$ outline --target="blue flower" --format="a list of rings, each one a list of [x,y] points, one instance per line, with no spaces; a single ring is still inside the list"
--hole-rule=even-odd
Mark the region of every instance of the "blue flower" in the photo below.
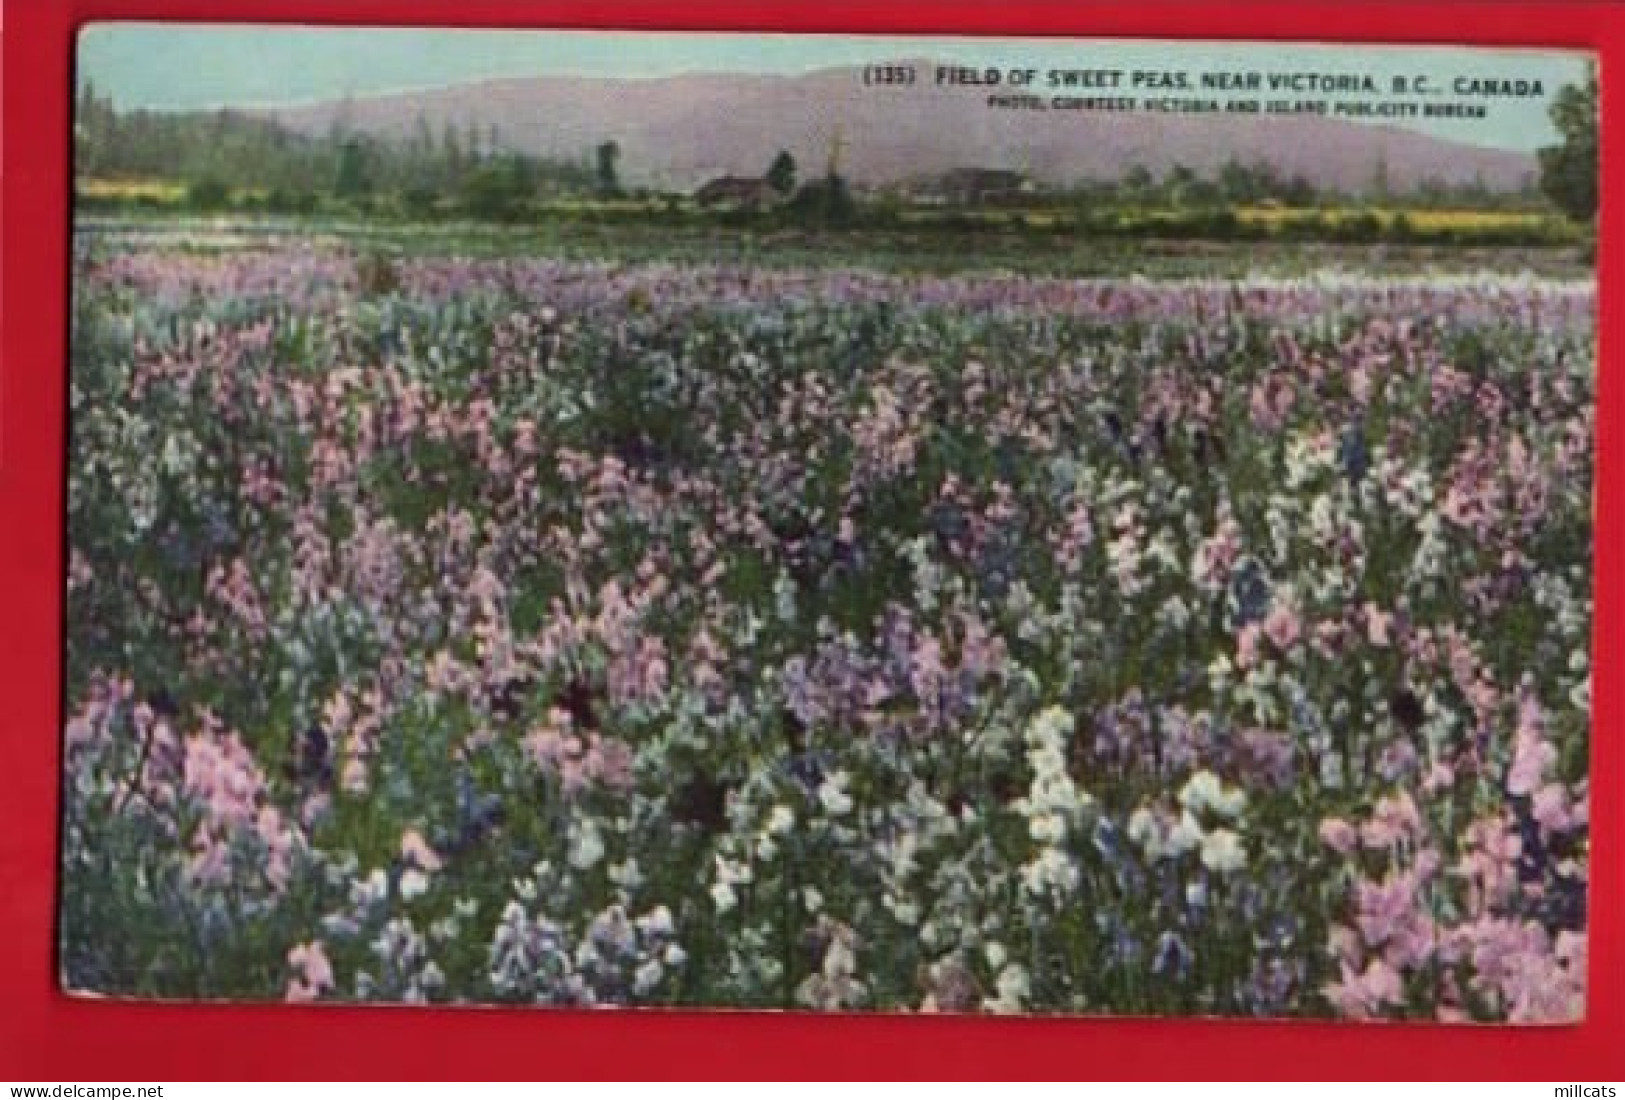
[[[1238,627],[1254,622],[1260,622],[1268,615],[1273,599],[1273,589],[1264,566],[1254,557],[1248,556],[1241,560],[1234,572],[1230,587],[1231,612]]]
[[[1343,433],[1340,440],[1337,455],[1337,462],[1344,476],[1351,482],[1358,482],[1364,478],[1369,469],[1370,461],[1369,451],[1363,429],[1360,425],[1350,425]]]
[[[1152,974],[1169,977],[1175,980],[1184,980],[1189,976],[1194,964],[1194,952],[1182,937],[1173,931],[1166,931],[1159,937],[1152,963]]]

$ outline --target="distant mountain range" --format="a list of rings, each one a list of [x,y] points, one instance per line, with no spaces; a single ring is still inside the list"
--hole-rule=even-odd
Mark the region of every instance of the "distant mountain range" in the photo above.
[[[302,132],[325,133],[337,122],[365,133],[404,140],[423,118],[437,138],[447,124],[497,128],[501,146],[539,155],[580,160],[606,139],[618,142],[623,181],[688,189],[719,175],[762,175],[777,150],[789,149],[807,175],[822,171],[838,134],[842,172],[858,184],[889,184],[930,177],[962,167],[1011,168],[1048,184],[1119,177],[1137,163],[1159,174],[1178,164],[1209,174],[1230,158],[1269,162],[1285,177],[1301,175],[1319,187],[1359,190],[1369,186],[1380,163],[1391,186],[1402,190],[1429,179],[1458,185],[1478,181],[1495,190],[1517,190],[1537,171],[1533,155],[1442,140],[1408,129],[1309,115],[1274,116],[1002,110],[986,106],[986,89],[865,87],[856,68],[832,68],[801,75],[698,74],[644,79],[553,77],[510,79],[255,112]]]

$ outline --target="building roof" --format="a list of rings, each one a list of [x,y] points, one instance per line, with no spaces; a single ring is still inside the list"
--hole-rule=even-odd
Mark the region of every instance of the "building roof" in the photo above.
[[[695,198],[700,201],[757,200],[777,197],[777,193],[765,179],[754,177],[723,176],[709,181],[695,191]]]

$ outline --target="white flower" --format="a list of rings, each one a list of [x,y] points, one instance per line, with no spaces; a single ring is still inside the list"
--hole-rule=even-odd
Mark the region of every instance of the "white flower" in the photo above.
[[[1208,834],[1202,842],[1201,860],[1205,867],[1219,874],[1229,874],[1243,869],[1247,861],[1247,855],[1237,834],[1227,829],[1219,828]]]
[[[781,804],[773,806],[764,830],[769,834],[782,836],[789,834],[795,823],[794,812],[788,807]]]
[[[1223,790],[1219,797],[1209,803],[1211,809],[1220,816],[1229,819],[1234,819],[1240,815],[1245,808],[1247,799],[1244,791],[1237,787],[1231,787]]]
[[[826,812],[833,816],[840,816],[852,811],[853,801],[846,792],[845,788],[849,778],[844,771],[837,771],[830,775],[819,788],[819,798]]]
[[[410,868],[401,874],[400,885],[400,893],[404,900],[411,901],[427,892],[429,885],[428,875],[416,868]]]
[[[1219,780],[1211,772],[1204,770],[1192,775],[1179,794],[1179,802],[1188,809],[1199,812],[1207,803],[1209,798],[1219,794]]]
[[[915,902],[901,900],[889,894],[883,898],[883,903],[897,921],[904,926],[913,926],[918,922],[920,915],[919,905]]]
[[[1023,868],[1023,877],[1028,891],[1037,897],[1052,893],[1064,896],[1074,891],[1080,882],[1080,872],[1069,856],[1060,848],[1046,847],[1036,859]]]
[[[823,905],[823,896],[816,888],[809,886],[803,888],[802,893],[803,904],[809,913],[817,913]]]
[[[635,969],[633,987],[636,994],[645,995],[654,989],[664,977],[664,972],[661,962],[656,959],[651,959]]]
[[[1175,856],[1182,855],[1196,848],[1204,842],[1204,835],[1198,820],[1189,812],[1182,813],[1180,819],[1169,832],[1165,840],[1165,848],[1168,853]]]
[[[796,618],[796,586],[787,574],[781,573],[774,583],[775,609],[777,617],[784,622],[793,622]]]
[[[1018,809],[1032,819],[1047,814],[1057,816],[1063,831],[1069,817],[1092,802],[1090,796],[1078,790],[1067,771],[1066,753],[1074,723],[1071,714],[1059,707],[1050,707],[1035,717],[1026,730],[1024,738],[1028,746],[1027,756],[1033,775],[1028,797],[1018,804]],[[1036,827],[1045,835],[1052,834],[1057,826],[1054,821]],[[1058,835],[1051,843],[1060,841]]]
[[[1029,822],[1029,834],[1034,841],[1048,846],[1059,845],[1066,837],[1066,821],[1060,814],[1050,811],[1045,811],[1034,815]]]
[[[342,938],[357,935],[361,930],[361,926],[355,919],[343,914],[327,914],[321,918],[320,925],[324,934],[332,938]]]
[[[188,453],[183,449],[178,435],[170,435],[165,441],[161,455],[161,462],[165,472],[174,475],[183,474],[188,464]]]
[[[1245,793],[1238,788],[1225,788],[1217,777],[1211,771],[1203,770],[1194,774],[1187,782],[1179,794],[1179,802],[1192,813],[1199,813],[1207,809],[1224,818],[1232,819],[1239,815],[1245,807],[1246,799]]]
[[[643,933],[654,935],[669,935],[675,930],[671,911],[664,905],[658,905],[636,921]]]
[[[588,818],[582,822],[574,837],[574,842],[569,859],[572,866],[580,870],[587,870],[594,866],[604,857],[605,848],[602,836],[596,824]]]
[[[365,879],[357,883],[352,892],[353,899],[358,906],[367,906],[385,900],[388,895],[388,877],[382,869],[373,869]]]
[[[1030,992],[1030,983],[1027,971],[1018,964],[1010,964],[998,974],[995,983],[997,995],[986,1003],[986,1007],[992,1012],[999,1014],[1009,1014],[1018,1013],[1024,1008]]]
[[[1159,619],[1174,630],[1182,630],[1187,624],[1191,616],[1191,610],[1182,598],[1176,594],[1168,598],[1159,610],[1158,615]]]
[[[730,884],[719,881],[711,887],[710,893],[719,914],[728,912],[737,902],[736,893]]]
[[[737,902],[737,895],[734,889],[734,885],[752,882],[753,875],[748,865],[735,862],[717,854],[715,858],[716,883],[711,887],[710,893],[720,913],[728,912]]]
[[[849,934],[836,934],[831,937],[823,959],[822,972],[827,979],[840,979],[856,974],[856,958],[853,948],[855,939]]]
[[[1154,814],[1147,808],[1142,806],[1132,812],[1127,823],[1127,834],[1131,841],[1149,850],[1156,845],[1159,838]]]
[[[1038,745],[1053,745],[1061,742],[1072,733],[1074,726],[1073,716],[1065,709],[1058,706],[1052,706],[1047,708],[1034,718],[1028,729],[1026,737],[1029,744]]]
[[[990,968],[995,971],[999,971],[1003,967],[1007,957],[1007,950],[1002,944],[996,941],[988,941],[984,946],[984,954]]]
[[[635,859],[629,859],[623,863],[611,865],[608,870],[608,876],[611,882],[629,891],[634,891],[644,882],[644,878]]]

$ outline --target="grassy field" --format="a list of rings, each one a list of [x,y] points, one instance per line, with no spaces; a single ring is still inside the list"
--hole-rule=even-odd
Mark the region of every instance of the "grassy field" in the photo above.
[[[1038,196],[1018,203],[947,205],[913,203],[894,196],[860,195],[853,219],[867,236],[876,232],[947,234],[951,251],[960,251],[960,236],[1011,233],[1027,238],[1226,240],[1357,243],[1424,243],[1455,247],[1567,247],[1586,244],[1591,232],[1545,209],[1423,209],[1396,203],[1290,207],[1275,203],[1230,206],[1128,205],[1055,195]],[[809,216],[786,209],[759,211],[703,206],[687,195],[639,194],[616,197],[536,195],[519,205],[506,221],[527,230],[573,232],[573,222],[590,226],[627,225],[637,232],[726,229],[771,234],[807,226]],[[424,208],[387,193],[340,201],[308,194],[309,205],[283,206],[265,189],[239,188],[217,197],[219,212],[329,218],[355,216],[374,223],[458,223],[462,204],[443,195]],[[182,217],[200,212],[185,184],[161,179],[91,179],[78,180],[75,193],[84,212]]]
[[[971,270],[1068,277],[1237,278],[1255,274],[1292,276],[1324,271],[1357,271],[1393,275],[1482,271],[1587,278],[1593,270],[1587,246],[1531,247],[1293,241],[1222,241],[1115,238],[987,225],[967,231],[946,226],[893,225],[822,229],[694,221],[560,220],[505,226],[462,221],[417,222],[320,216],[314,217],[80,213],[77,226],[84,239],[128,240],[162,235],[167,248],[201,252],[266,247],[292,240],[394,256],[457,255],[478,258],[552,257],[606,263],[670,262],[675,263],[746,262],[772,269],[854,266],[886,272],[932,274]]]
[[[173,181],[149,179],[138,180],[126,179],[82,179],[75,182],[75,191],[83,199],[137,202],[141,201],[169,205],[180,204],[187,194],[184,185]]]
[[[1279,206],[1252,206],[1236,209],[1236,216],[1244,223],[1274,226],[1313,214],[1336,224],[1363,216],[1374,217],[1386,227],[1402,216],[1407,219],[1421,232],[1457,230],[1518,230],[1563,232],[1561,219],[1549,213],[1534,211],[1441,210],[1369,207],[1333,207],[1316,210],[1302,210]]]

